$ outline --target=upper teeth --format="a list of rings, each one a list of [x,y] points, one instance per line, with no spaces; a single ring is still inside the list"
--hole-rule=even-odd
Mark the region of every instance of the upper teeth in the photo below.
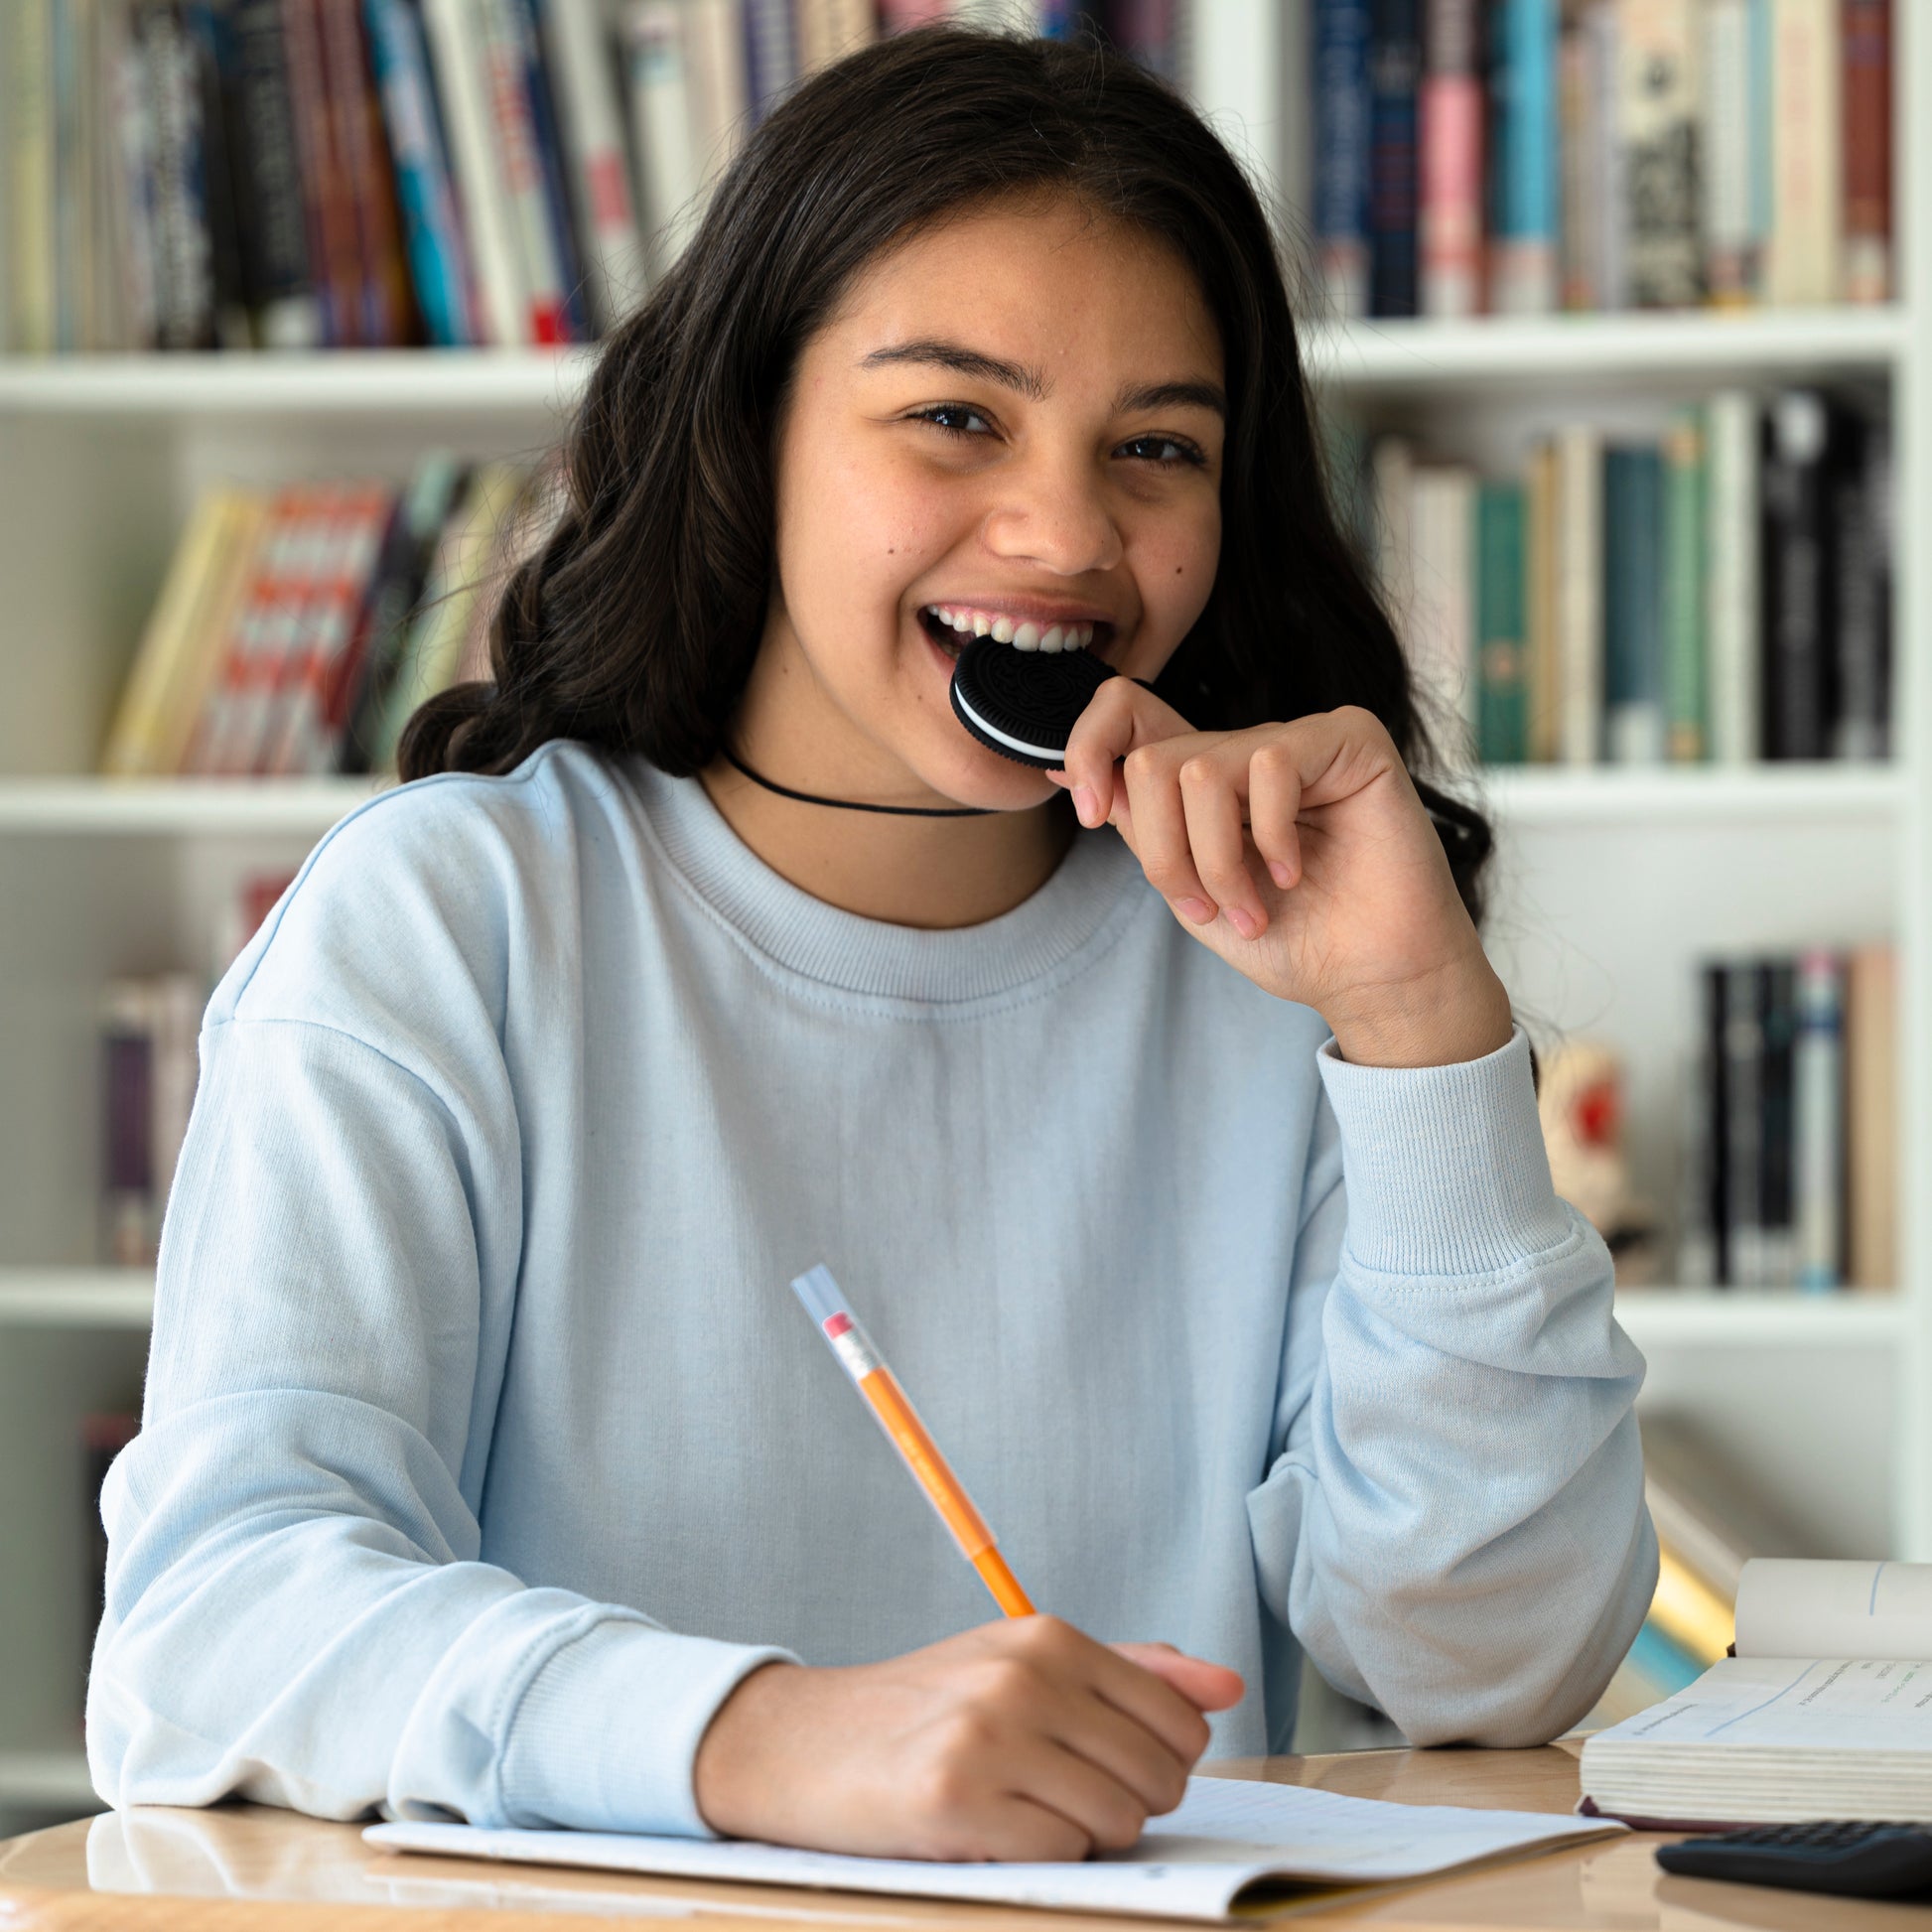
[[[992,636],[996,641],[1012,643],[1017,649],[1051,653],[1085,648],[1091,641],[1095,630],[1092,621],[1055,622],[1043,626],[1033,621],[1017,621],[1009,617],[969,607],[929,606],[940,621],[963,636]]]

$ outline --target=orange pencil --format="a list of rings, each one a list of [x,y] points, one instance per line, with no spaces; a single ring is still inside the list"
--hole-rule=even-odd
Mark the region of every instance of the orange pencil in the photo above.
[[[835,1355],[869,1405],[875,1417],[966,1558],[973,1566],[1003,1611],[1010,1616],[1032,1615],[1035,1608],[1000,1554],[991,1531],[929,1434],[903,1390],[846,1305],[836,1281],[821,1264],[793,1281],[792,1287]]]

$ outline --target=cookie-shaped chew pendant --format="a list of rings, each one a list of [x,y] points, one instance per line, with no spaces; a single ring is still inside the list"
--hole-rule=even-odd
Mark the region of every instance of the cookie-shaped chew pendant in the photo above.
[[[1024,652],[989,635],[974,638],[961,651],[950,687],[951,703],[958,720],[974,738],[1002,756],[1038,769],[1060,768],[1072,729],[1097,689],[1116,672],[1087,649],[1055,653]]]

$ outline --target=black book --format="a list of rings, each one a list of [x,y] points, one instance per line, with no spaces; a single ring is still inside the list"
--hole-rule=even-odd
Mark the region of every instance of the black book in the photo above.
[[[1827,480],[1829,535],[1832,551],[1835,711],[1829,749],[1834,758],[1875,760],[1888,756],[1890,711],[1892,464],[1888,424],[1847,414],[1841,425],[1842,447]]]
[[[1795,1282],[1794,1098],[1795,1091],[1796,974],[1792,960],[1767,961],[1757,969],[1760,1040],[1760,1125],[1758,1155],[1759,1286],[1788,1288]]]
[[[1762,1043],[1757,967],[1743,962],[1724,969],[1723,1054],[1725,1090],[1724,1187],[1725,1216],[1724,1242],[1726,1287],[1753,1288],[1761,1285],[1760,1142],[1762,1123]]]
[[[1418,211],[1419,192],[1418,96],[1422,68],[1420,0],[1374,0],[1369,51],[1369,180],[1370,313],[1376,317],[1407,317],[1419,314]]]
[[[1827,482],[1833,422],[1821,395],[1798,389],[1780,395],[1766,415],[1764,462],[1761,480],[1764,654],[1762,743],[1767,759],[1817,759],[1827,756],[1833,711],[1832,664],[1826,633],[1834,599],[1827,525]]]
[[[216,343],[221,346],[246,349],[252,345],[242,254],[237,194],[240,170],[233,140],[238,102],[238,49],[234,38],[231,0],[185,0],[183,21],[195,47],[200,94],[202,197],[208,243]]]
[[[1727,970],[1723,964],[1707,965],[1702,972],[1704,1106],[1697,1156],[1703,1173],[1702,1225],[1694,1231],[1708,1242],[1710,1281],[1725,1287],[1731,1282],[1727,1185],[1729,1127],[1726,1041],[1725,1037]]]
[[[257,340],[262,347],[308,347],[321,345],[321,316],[314,295],[305,203],[286,63],[281,0],[234,0],[235,95],[230,123],[244,291],[253,315]]]

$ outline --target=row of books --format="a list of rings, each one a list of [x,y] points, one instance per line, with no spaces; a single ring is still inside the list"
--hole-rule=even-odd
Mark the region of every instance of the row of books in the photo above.
[[[15,352],[554,344],[602,336],[677,254],[716,173],[757,118],[804,73],[884,32],[955,13],[1052,34],[1091,26],[1167,72],[1176,64],[1178,0],[1127,0],[1093,11],[1054,0],[8,0],[0,27],[9,115],[0,128],[0,348]]]
[[[1311,68],[1314,153],[1311,215],[1326,298],[1335,315],[1390,317],[1886,301],[1892,292],[1891,0],[1313,0]]]
[[[1674,412],[1661,436],[1639,441],[1572,423],[1537,441],[1519,475],[1485,478],[1467,464],[1427,460],[1407,437],[1385,436],[1370,446],[1365,501],[1380,576],[1420,684],[1439,714],[1460,725],[1473,755],[1492,764],[1883,759],[1890,749],[1893,475],[1888,425],[1810,390],[1790,390],[1764,404],[1740,390]]]
[[[1696,1426],[1679,1415],[1650,1413],[1641,1418],[1645,1499],[1659,1542],[1659,1576],[1650,1610],[1631,1649],[1588,1722],[1591,1728],[1622,1721],[1688,1686],[1725,1655],[1732,1639],[1737,1588],[1746,1559],[1802,1555],[1798,1537]]]
[[[218,483],[204,490],[188,521],[137,649],[102,755],[101,769],[111,775],[308,775],[392,769],[403,727],[417,704],[452,683],[487,673],[488,594],[542,531],[556,501],[556,464],[465,463],[446,450],[424,455],[405,488],[368,481],[297,483],[267,490]]]
[[[1679,1277],[1689,1287],[1891,1290],[1897,1286],[1897,999],[1894,950],[1876,943],[1841,953],[1815,949],[1798,955],[1712,962],[1702,973],[1702,1034],[1693,1069]]]
[[[181,971],[112,978],[102,992],[100,1035],[100,1219],[98,1251],[104,1263],[115,1266],[151,1267],[156,1259],[162,1217],[198,1085],[200,1025],[212,986],[250,938],[294,878],[287,870],[245,873],[222,905],[210,941],[208,972]]]

